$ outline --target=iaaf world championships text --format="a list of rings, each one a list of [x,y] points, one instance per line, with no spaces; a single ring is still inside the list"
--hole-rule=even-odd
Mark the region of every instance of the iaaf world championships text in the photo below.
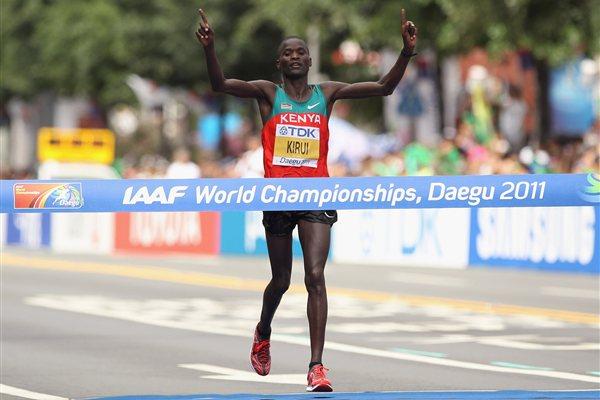
[[[269,184],[262,186],[257,198],[257,185],[241,185],[235,189],[221,189],[217,185],[195,186],[193,190],[196,204],[248,204],[259,201],[265,204],[311,204],[321,208],[328,205],[350,202],[357,203],[387,203],[393,207],[400,203],[409,203],[420,204],[424,195],[428,202],[462,201],[471,206],[478,206],[482,201],[505,200],[543,200],[546,186],[544,181],[536,182],[508,182],[502,182],[501,189],[491,185],[463,186],[453,186],[438,182],[430,183],[427,193],[419,193],[415,187],[399,187],[392,183],[385,185],[380,184],[370,188],[344,188],[337,184],[331,189],[316,189],[312,188],[296,189],[284,188],[280,185]],[[168,193],[163,186],[159,186],[150,191],[147,186],[134,187],[130,186],[125,189],[122,205],[150,204],[175,204],[177,198],[187,198],[189,186],[179,185],[168,188]]]

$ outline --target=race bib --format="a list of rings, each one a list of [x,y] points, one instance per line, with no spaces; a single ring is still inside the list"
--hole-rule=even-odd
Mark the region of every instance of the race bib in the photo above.
[[[276,126],[273,165],[300,167],[303,166],[315,168],[317,167],[320,151],[320,129],[317,127],[292,125],[286,124],[277,124]]]

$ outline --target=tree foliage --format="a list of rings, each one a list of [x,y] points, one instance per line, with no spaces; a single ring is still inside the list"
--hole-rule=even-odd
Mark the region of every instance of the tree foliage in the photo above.
[[[201,5],[197,0],[1,0],[0,93],[3,99],[12,96],[30,96],[47,89],[62,94],[86,94],[106,105],[121,101],[133,101],[133,95],[124,83],[128,74],[135,73],[164,84],[195,88],[207,86],[203,54],[193,35],[198,20],[197,7],[203,7],[216,31],[216,45],[224,68],[229,75],[244,79],[271,78],[274,71],[275,48],[284,35],[293,34],[304,36],[309,25],[319,28],[324,58],[346,38],[356,39],[366,49],[377,50],[385,46],[400,49],[402,42],[400,34],[400,7],[406,8],[409,17],[419,26],[421,48],[432,47],[442,55],[466,51],[480,45],[497,54],[510,49],[528,49],[539,59],[558,64],[583,50],[596,55],[600,50],[600,0],[301,0],[204,0]]]

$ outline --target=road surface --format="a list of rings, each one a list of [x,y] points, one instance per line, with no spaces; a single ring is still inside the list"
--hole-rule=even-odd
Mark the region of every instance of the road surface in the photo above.
[[[3,399],[40,398],[42,394],[72,399],[152,395],[191,395],[195,398],[244,393],[280,394],[304,392],[309,355],[306,302],[301,261],[295,262],[292,287],[284,297],[273,323],[271,375],[262,378],[251,371],[249,363],[250,340],[260,312],[261,294],[270,274],[266,258],[242,258],[158,255],[153,257],[132,255],[103,256],[58,255],[47,252],[8,247],[2,248],[1,311],[2,344],[0,390]],[[598,398],[600,386],[599,292],[597,276],[480,268],[464,270],[329,264],[326,270],[329,299],[329,315],[324,360],[336,392],[409,392],[502,390],[500,398],[529,398],[533,391],[595,390],[583,392],[553,392],[556,398]],[[373,398],[409,398],[407,394],[374,393]],[[435,398],[494,398],[491,393],[483,397],[469,397],[469,393]],[[358,394],[346,398],[369,399],[371,395]]]

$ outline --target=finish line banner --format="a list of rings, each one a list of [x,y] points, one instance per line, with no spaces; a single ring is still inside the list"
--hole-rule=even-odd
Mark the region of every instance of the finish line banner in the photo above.
[[[292,210],[448,208],[503,207],[600,206],[600,178],[591,174],[547,174],[541,175],[438,176],[416,177],[301,178],[268,179],[126,180],[36,180],[22,181],[0,180],[1,213],[42,212],[134,212]]]

